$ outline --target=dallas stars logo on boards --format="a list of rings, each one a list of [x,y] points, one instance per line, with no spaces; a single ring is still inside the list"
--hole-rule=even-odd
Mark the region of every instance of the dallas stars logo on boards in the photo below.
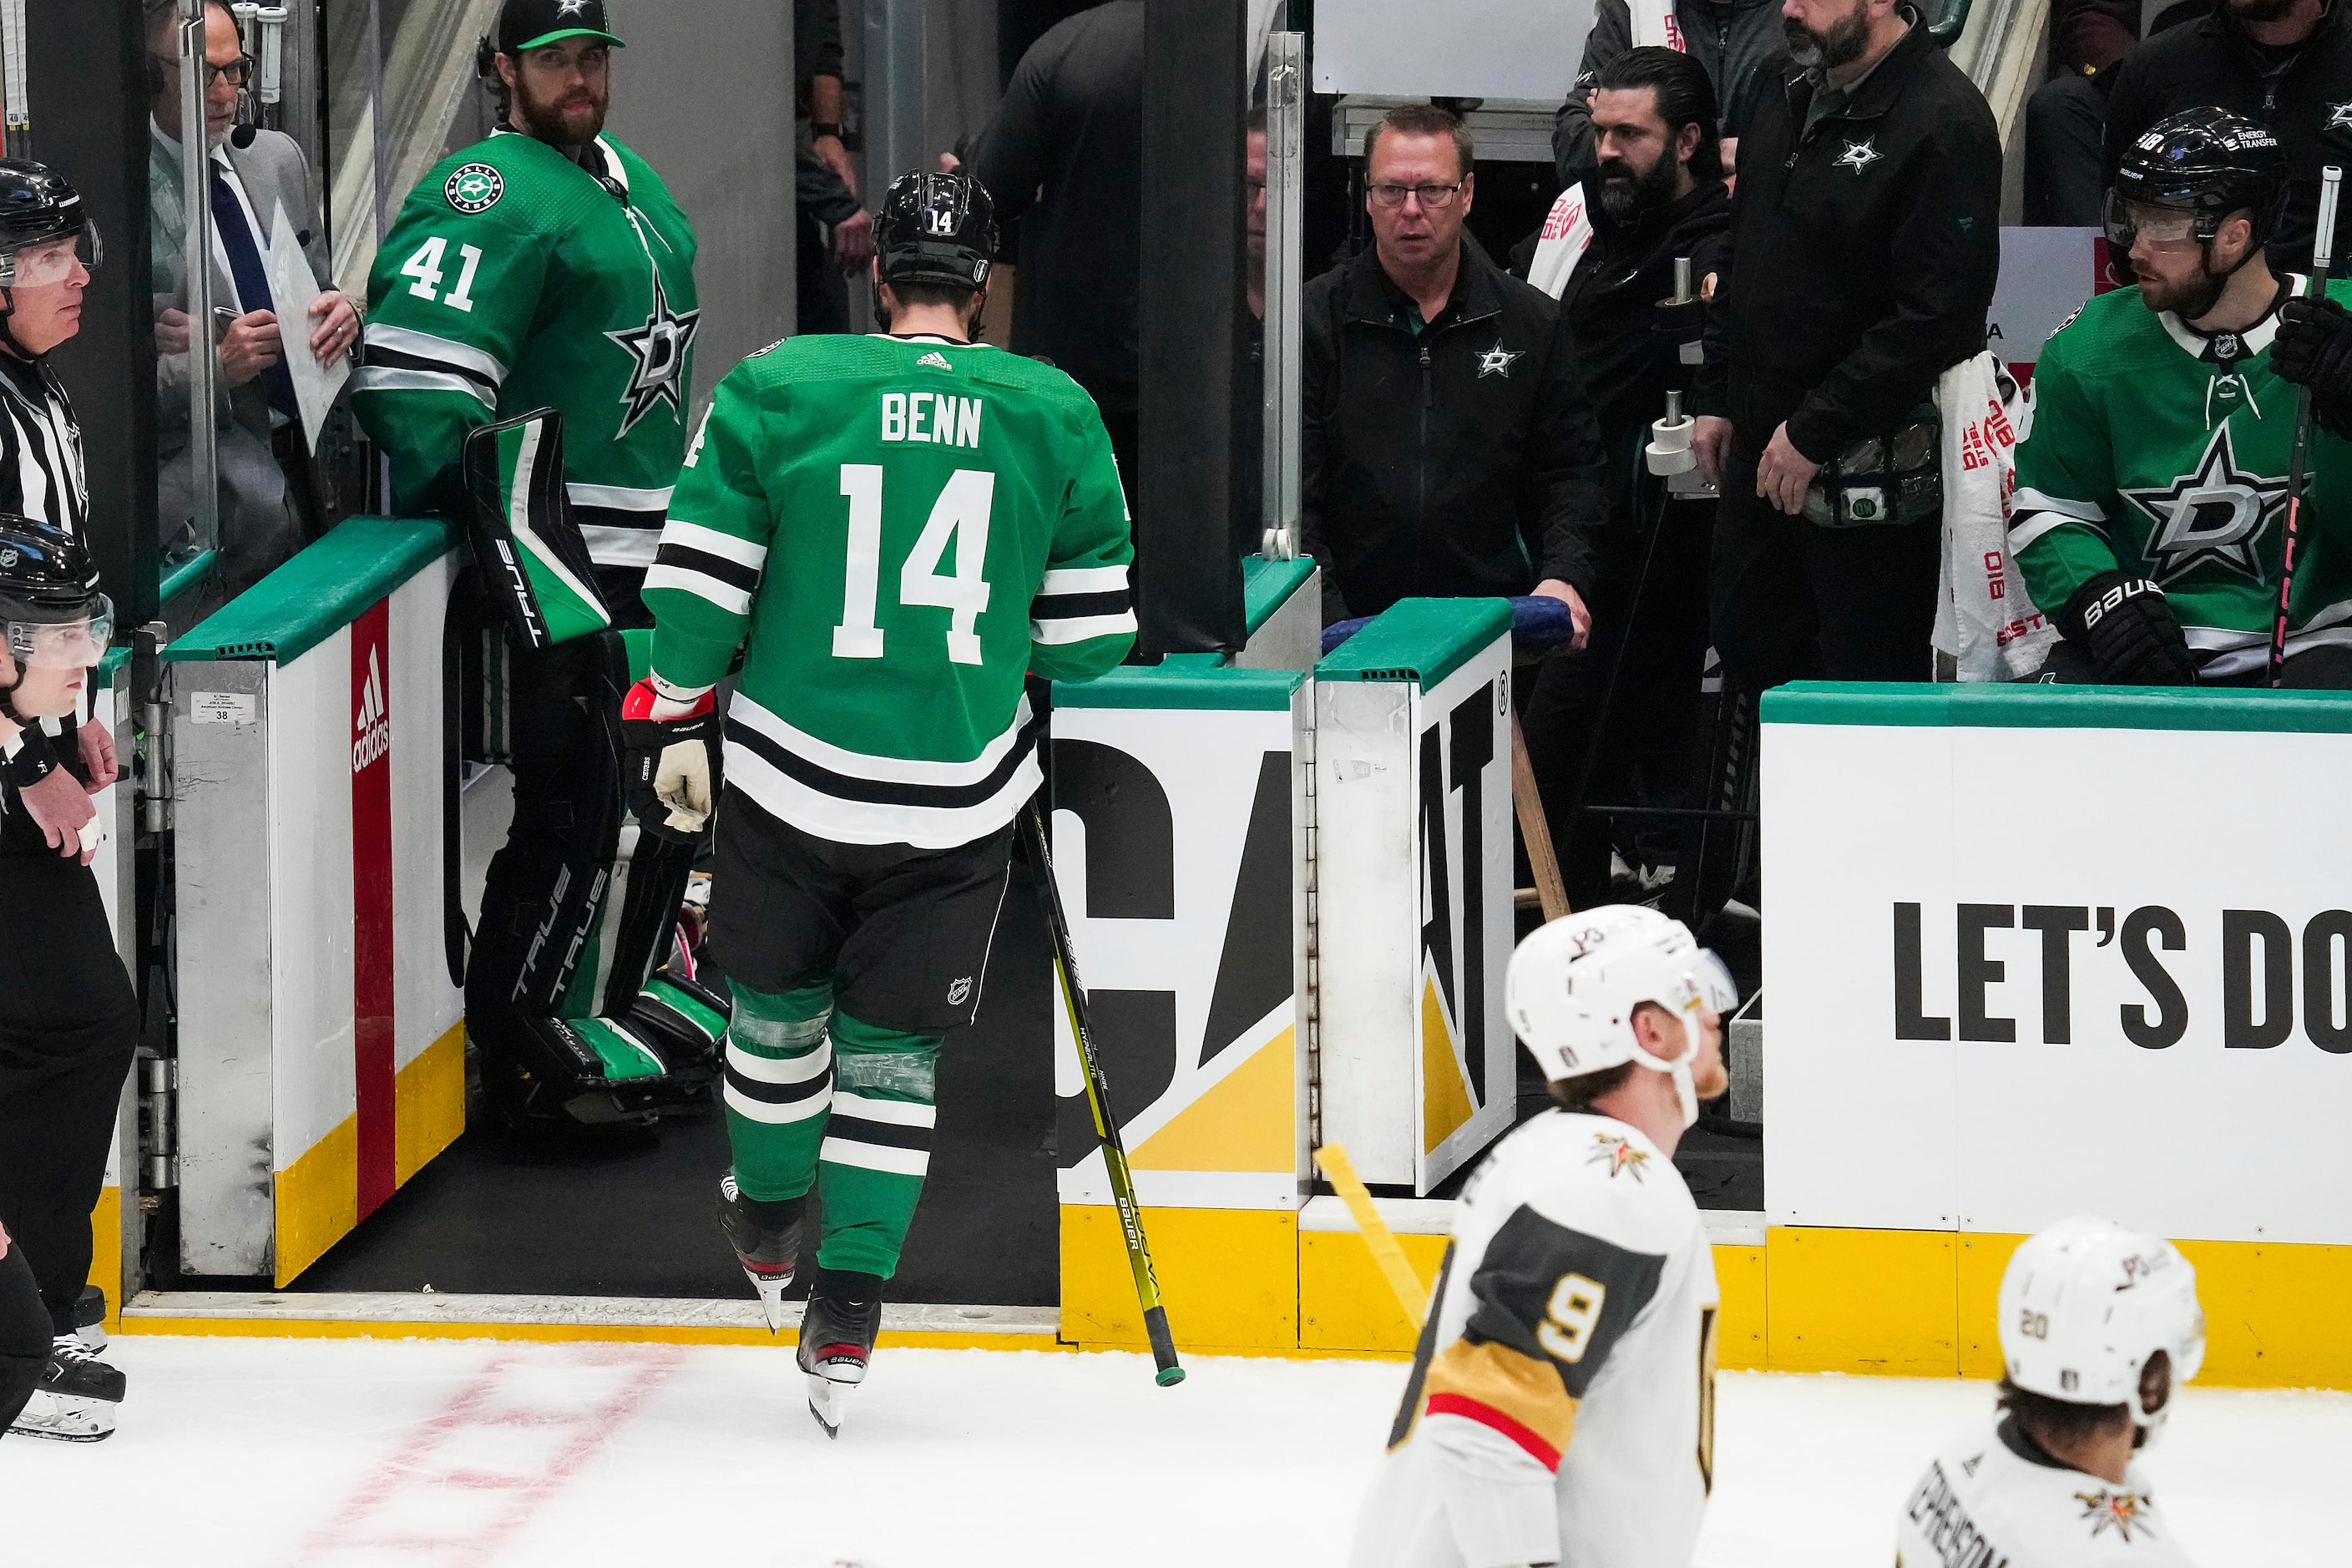
[[[1874,136],[1857,142],[1846,142],[1843,152],[1833,163],[1833,167],[1850,168],[1859,176],[1870,164],[1885,156],[1874,148]]]
[[[2226,422],[2216,428],[2194,472],[2178,476],[2167,486],[2119,489],[2123,498],[2147,517],[2152,528],[2145,549],[2158,584],[2168,584],[2209,563],[2261,582],[2266,574],[2258,548],[2271,520],[2284,510],[2287,481],[2284,476],[2263,476],[2241,468],[2236,461],[2231,426]]]
[[[1586,1163],[1590,1164],[1606,1164],[1612,1181],[1622,1172],[1630,1173],[1638,1183],[1644,1180],[1643,1167],[1649,1157],[1647,1152],[1632,1147],[1629,1140],[1598,1132],[1594,1138],[1594,1147]]]
[[[1525,351],[1507,351],[1498,341],[1494,347],[1479,353],[1478,377],[1482,379],[1491,374],[1508,378],[1512,363],[1524,355]]]
[[[682,418],[684,367],[698,325],[699,309],[679,313],[671,312],[657,268],[652,275],[653,299],[651,311],[643,326],[604,333],[635,359],[629,382],[620,399],[628,409],[614,439],[624,437],[657,403],[666,401]]]
[[[2142,1499],[2137,1493],[2102,1489],[2095,1492],[2074,1494],[2075,1500],[2085,1507],[2082,1519],[2092,1522],[2091,1535],[2095,1539],[2109,1529],[2114,1529],[2124,1542],[2131,1542],[2135,1529],[2151,1539],[2156,1534],[2142,1510]]]

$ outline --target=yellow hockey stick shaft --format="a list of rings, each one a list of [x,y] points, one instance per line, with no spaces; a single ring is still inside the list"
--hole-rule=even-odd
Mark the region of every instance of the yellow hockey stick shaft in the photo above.
[[[1367,1188],[1357,1174],[1343,1145],[1333,1143],[1319,1147],[1315,1153],[1316,1163],[1351,1213],[1371,1255],[1416,1333],[1423,1326],[1429,1312],[1429,1295],[1394,1236],[1381,1217]]]

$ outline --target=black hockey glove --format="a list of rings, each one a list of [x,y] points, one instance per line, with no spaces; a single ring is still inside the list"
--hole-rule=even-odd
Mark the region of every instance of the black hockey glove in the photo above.
[[[2196,682],[2197,668],[2179,622],[2161,587],[2151,579],[2128,577],[2122,571],[2107,571],[2090,577],[2069,598],[2056,620],[2062,633],[2086,651],[2104,682],[2123,685],[2189,685]]]
[[[672,841],[699,846],[706,839],[720,781],[719,729],[712,689],[683,701],[666,695],[650,678],[634,684],[625,698],[622,722],[625,799],[645,830]]]
[[[2284,379],[2313,391],[2315,415],[2323,426],[2341,437],[2352,438],[2352,314],[2330,298],[2292,299],[2281,308],[2279,323],[2271,349],[2271,364]]]

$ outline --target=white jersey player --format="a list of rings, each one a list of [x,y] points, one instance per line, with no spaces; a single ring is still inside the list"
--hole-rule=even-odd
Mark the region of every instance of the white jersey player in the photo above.
[[[1652,910],[1617,905],[1559,920],[1530,935],[1512,956],[1507,985],[1513,1026],[1544,1070],[1559,1106],[1517,1129],[1492,1152],[1468,1184],[1385,1461],[1357,1526],[1354,1568],[1685,1568],[1711,1485],[1717,1284],[1700,1215],[1670,1156],[1703,1099],[1725,1090],[1719,1017],[1737,999],[1728,973],[1681,924]]]
[[[2055,1224],[2021,1245],[2008,1265],[2000,1295],[1998,1327],[2006,1367],[1997,1414],[1941,1452],[1907,1500],[1897,1528],[1897,1568],[2184,1568],[2188,1562],[2133,1455],[2157,1436],[2170,1410],[2172,1388],[2193,1378],[2201,1364],[2206,1337],[2192,1268],[2170,1242],[2091,1216]]]

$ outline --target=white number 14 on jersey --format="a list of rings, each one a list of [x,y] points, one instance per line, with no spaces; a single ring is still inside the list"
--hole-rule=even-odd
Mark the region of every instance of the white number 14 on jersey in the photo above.
[[[898,597],[901,605],[941,607],[952,612],[945,639],[950,662],[976,665],[983,661],[975,621],[988,606],[991,589],[983,575],[995,475],[986,470],[956,469],[933,503],[925,528],[899,569]],[[843,464],[840,472],[840,493],[849,500],[843,621],[833,629],[833,653],[835,658],[878,658],[885,654],[885,631],[876,623],[880,571],[884,470],[880,465]],[[952,536],[955,547],[953,574],[942,574],[939,569]]]

